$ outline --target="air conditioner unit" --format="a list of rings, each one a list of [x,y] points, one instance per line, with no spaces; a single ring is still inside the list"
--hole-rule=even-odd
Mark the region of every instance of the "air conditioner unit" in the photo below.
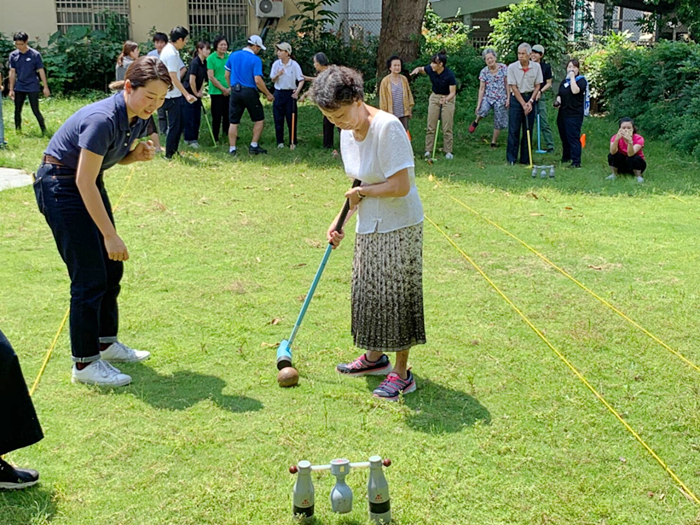
[[[284,15],[284,7],[283,0],[256,0],[256,16],[260,18],[282,18]]]

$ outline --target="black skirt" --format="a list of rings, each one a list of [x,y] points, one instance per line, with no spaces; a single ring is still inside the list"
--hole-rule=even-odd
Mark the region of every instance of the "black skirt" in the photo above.
[[[422,274],[422,223],[385,233],[360,234],[356,236],[352,283],[352,332],[356,346],[365,350],[387,352],[398,352],[426,342],[423,305]]]

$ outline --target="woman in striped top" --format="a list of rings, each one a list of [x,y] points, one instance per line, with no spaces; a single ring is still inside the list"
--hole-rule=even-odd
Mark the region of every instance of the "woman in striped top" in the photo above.
[[[412,114],[412,108],[414,104],[413,96],[409,86],[407,78],[401,74],[403,67],[402,61],[399,57],[394,55],[387,60],[387,67],[390,72],[381,82],[379,91],[380,99],[380,109],[387,112],[395,115],[399,119],[407,132],[409,128],[409,120]]]

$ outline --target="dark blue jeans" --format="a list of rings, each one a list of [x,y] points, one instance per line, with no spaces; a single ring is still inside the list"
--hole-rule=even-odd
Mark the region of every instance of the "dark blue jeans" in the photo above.
[[[185,101],[183,106],[184,114],[183,112],[184,120],[184,141],[198,141],[199,133],[201,123],[202,103],[200,99],[196,99],[198,100],[192,104],[190,104]]]
[[[581,132],[583,121],[583,116],[577,117],[563,117],[560,112],[557,121],[559,132],[562,143],[562,162],[566,162],[571,161],[572,165],[581,166],[581,154],[582,150],[581,141]]]
[[[43,433],[40,425],[23,376],[18,358],[9,342],[0,330],[0,455],[34,444],[43,438]]]
[[[163,107],[166,113],[168,126],[166,141],[166,148],[165,157],[170,158],[178,151],[179,143],[184,127],[183,110],[184,112],[183,104],[188,104],[183,96],[170,99],[166,99]]]
[[[510,98],[509,117],[509,131],[507,145],[507,161],[513,163],[518,162],[518,148],[520,148],[520,163],[525,164],[530,164],[531,160],[529,154],[527,135],[528,127],[532,135],[536,112],[534,109],[526,117],[523,108],[513,94]],[[531,94],[521,95],[526,102],[530,99]]]
[[[275,125],[276,139],[277,144],[284,144],[284,132],[285,120],[289,131],[290,144],[297,143],[296,129],[292,130],[292,116],[295,112],[296,106],[296,101],[292,96],[294,90],[275,90],[274,94],[273,111],[273,116]],[[295,116],[294,128],[297,124]],[[291,140],[292,134],[294,137],[294,141]]]
[[[77,187],[73,170],[43,163],[37,172],[34,190],[38,206],[51,229],[59,252],[67,267],[71,282],[70,323],[70,332],[73,361],[78,362],[91,362],[99,359],[99,344],[117,341],[118,325],[118,309],[117,302],[123,270],[123,262],[110,260],[106,251],[103,237],[87,210]],[[96,182],[110,220],[114,223],[111,206],[100,174]]]

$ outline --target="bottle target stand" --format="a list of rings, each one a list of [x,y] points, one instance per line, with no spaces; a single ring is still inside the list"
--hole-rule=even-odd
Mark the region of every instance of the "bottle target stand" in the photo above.
[[[315,492],[311,472],[315,471],[330,470],[332,475],[336,477],[336,482],[330,493],[331,507],[333,512],[341,514],[352,512],[353,496],[352,489],[346,484],[345,479],[353,468],[369,468],[368,485],[369,519],[376,524],[388,524],[391,520],[391,515],[388,483],[384,475],[383,467],[389,467],[392,463],[390,459],[383,459],[379,456],[371,456],[367,462],[352,463],[347,459],[341,458],[332,460],[328,465],[312,465],[309,461],[303,460],[289,468],[290,474],[296,474],[297,478],[293,490],[293,517],[309,521],[313,518],[315,505]]]
[[[539,172],[540,178],[544,179],[548,177],[554,180],[555,176],[555,169],[554,165],[533,165],[531,174],[532,178],[536,178]]]

